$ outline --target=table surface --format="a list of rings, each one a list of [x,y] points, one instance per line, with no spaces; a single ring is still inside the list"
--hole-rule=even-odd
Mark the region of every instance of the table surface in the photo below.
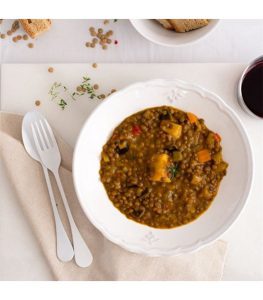
[[[36,41],[34,50],[27,48],[25,43],[15,44],[9,40],[0,41],[0,51],[1,63],[62,62],[66,63],[77,62],[199,62],[241,62],[246,63],[255,57],[263,53],[263,20],[222,20],[211,35],[194,45],[176,49],[171,49],[158,46],[143,39],[133,28],[127,20],[121,20],[111,25],[114,27],[115,37],[119,42],[118,46],[113,45],[107,52],[100,49],[88,49],[83,46],[88,38],[88,28],[92,25],[100,24],[102,21],[86,20],[55,20],[51,31]],[[230,244],[224,272],[223,279],[228,280],[263,280],[263,234],[263,229],[261,223],[263,206],[260,197],[263,191],[261,183],[263,164],[261,154],[263,150],[262,143],[259,143],[262,130],[262,124],[258,123],[241,113],[244,120],[249,124],[248,133],[252,136],[255,143],[254,148],[254,154],[257,159],[257,171],[252,193],[246,208],[236,223],[223,237]],[[18,204],[15,196],[4,173],[4,169],[0,160],[0,241],[1,247],[0,258],[1,264],[0,279],[11,280],[47,280],[51,278],[50,272],[28,224]],[[74,36],[74,31],[79,33]]]

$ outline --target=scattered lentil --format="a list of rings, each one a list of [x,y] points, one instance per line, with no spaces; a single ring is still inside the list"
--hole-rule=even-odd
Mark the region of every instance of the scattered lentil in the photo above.
[[[94,84],[93,88],[96,90],[99,89],[99,85],[98,84]]]
[[[10,30],[8,30],[7,33],[8,36],[11,36],[12,35],[12,31]]]
[[[107,20],[104,20],[103,24],[104,22],[104,26],[105,25],[109,24],[109,20],[105,19]]]
[[[93,68],[97,68],[98,64],[97,63],[93,63],[92,66]]]
[[[35,47],[34,46],[34,44],[32,43],[28,43],[28,47],[31,48]]]
[[[1,36],[1,39],[5,39],[6,35],[5,34],[1,34],[0,38]]]
[[[22,38],[22,36],[21,35],[17,35],[17,40],[21,40]]]
[[[12,38],[13,42],[17,42],[17,37],[14,37]]]
[[[109,37],[114,34],[113,33],[112,29],[104,33],[103,28],[98,28],[97,33],[94,27],[90,27],[89,30],[91,36],[93,37],[91,41],[86,43],[86,47],[90,47],[95,48],[97,44],[101,45],[102,49],[106,50],[109,47],[105,44],[111,44],[112,42],[112,41]],[[107,22],[106,22],[107,24],[109,23]]]
[[[48,70],[49,73],[53,73],[54,72],[54,68],[53,67],[49,67]]]
[[[23,35],[23,40],[28,40],[28,35],[26,34]]]
[[[40,100],[36,100],[35,103],[36,106],[40,106],[41,102]]]

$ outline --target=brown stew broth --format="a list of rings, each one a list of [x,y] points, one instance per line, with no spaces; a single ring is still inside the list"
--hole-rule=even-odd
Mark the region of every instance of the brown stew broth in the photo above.
[[[203,119],[198,119],[193,113],[187,113],[172,107],[162,106],[144,110],[128,117],[116,128],[108,141],[104,146],[101,156],[100,176],[109,198],[117,208],[128,218],[140,223],[157,228],[172,228],[191,222],[207,210],[217,193],[220,182],[225,175],[228,165],[222,158],[222,148],[220,144],[221,140],[220,136],[207,128]]]

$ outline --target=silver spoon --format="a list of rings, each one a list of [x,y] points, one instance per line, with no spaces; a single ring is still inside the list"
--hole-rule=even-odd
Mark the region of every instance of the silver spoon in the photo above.
[[[47,168],[44,165],[41,161],[37,151],[32,133],[31,124],[36,120],[37,112],[29,112],[24,116],[22,124],[22,137],[25,148],[27,152],[33,159],[38,161],[41,163],[45,177],[50,198],[55,221],[56,239],[56,247],[57,257],[63,262],[68,262],[73,258],[74,254],[73,248],[65,230],[60,218],[56,204]]]

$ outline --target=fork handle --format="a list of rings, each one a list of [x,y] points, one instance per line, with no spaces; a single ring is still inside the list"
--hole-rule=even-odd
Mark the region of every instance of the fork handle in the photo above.
[[[92,262],[93,258],[91,253],[89,249],[79,231],[76,225],[70,210],[68,203],[60,178],[58,171],[57,172],[53,172],[54,175],[61,195],[69,221],[71,229],[72,234],[75,257],[76,264],[81,267],[88,267]]]
[[[60,218],[56,204],[48,172],[47,168],[42,164],[42,166],[46,181],[49,194],[50,198],[55,221],[56,239],[56,246],[57,256],[62,262],[66,262],[70,261],[73,257],[74,256],[74,252],[70,241],[65,230]]]

